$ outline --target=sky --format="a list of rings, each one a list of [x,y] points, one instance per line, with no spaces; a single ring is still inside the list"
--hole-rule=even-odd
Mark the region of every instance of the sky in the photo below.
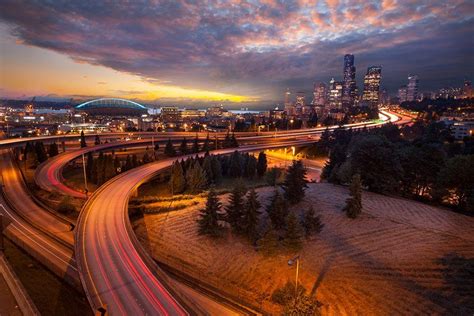
[[[410,74],[419,74],[421,90],[433,90],[448,86],[461,86],[464,79],[472,80],[474,69],[474,2],[455,0],[400,1],[340,0],[250,1],[231,0],[227,1],[185,0],[161,1],[84,0],[78,1],[43,1],[1,0],[0,5],[0,97],[23,98],[34,96],[86,99],[97,97],[122,97],[149,102],[185,104],[223,103],[254,107],[282,102],[284,90],[306,91],[309,97],[314,82],[328,82],[332,77],[341,81],[344,53],[354,54],[357,71],[357,84],[361,90],[363,77],[369,65],[382,65],[382,86],[393,94]]]

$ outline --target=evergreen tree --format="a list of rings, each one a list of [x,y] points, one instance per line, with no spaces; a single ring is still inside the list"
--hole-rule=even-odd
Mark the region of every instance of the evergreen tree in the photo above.
[[[229,174],[229,176],[236,178],[243,176],[242,175],[242,170],[241,155],[237,150],[231,155],[230,159]]]
[[[47,160],[48,156],[47,158],[46,150],[45,150],[43,142],[37,141],[39,142],[35,142],[35,151],[38,162],[41,163]]]
[[[95,138],[94,144],[97,145],[99,145],[101,143],[100,140],[99,135],[96,135]]]
[[[253,188],[249,191],[244,207],[244,211],[242,221],[243,230],[248,239],[253,242],[257,240],[258,234],[259,215],[262,213],[259,210],[261,206],[260,202],[258,200],[258,195]]]
[[[279,237],[275,229],[274,229],[271,224],[261,239],[258,240],[258,245],[260,249],[265,256],[269,256],[273,255],[278,251],[279,243]]]
[[[229,205],[225,208],[226,212],[226,220],[230,225],[235,233],[243,233],[244,231],[243,219],[244,211],[244,205],[245,203],[244,198],[247,190],[241,181],[238,181],[231,192],[229,198]]]
[[[288,248],[292,250],[299,250],[302,246],[302,231],[301,227],[298,222],[296,216],[293,212],[289,212],[291,213],[287,216],[286,223],[287,229],[284,238],[284,245]]]
[[[105,155],[105,159],[103,167],[104,169],[104,182],[105,182],[112,178],[116,175],[116,171],[115,171],[113,159],[112,155]]]
[[[85,138],[84,132],[85,131],[81,130],[80,139],[80,147],[82,148],[87,147],[86,139]]]
[[[257,165],[257,174],[259,177],[263,177],[264,176],[267,169],[267,159],[266,155],[263,151],[259,153]]]
[[[253,179],[257,171],[257,159],[252,155],[250,155],[247,160],[245,171],[247,177],[251,179]]]
[[[159,144],[157,141],[154,146],[154,151],[157,152],[158,152],[160,147],[159,148]]]
[[[169,156],[170,157],[174,157],[176,154],[176,152],[170,138],[168,140],[165,147],[164,151],[165,155]]]
[[[198,228],[199,234],[205,235],[209,235],[215,237],[221,235],[222,228],[219,222],[221,215],[221,203],[220,203],[216,192],[211,188],[208,195],[205,209],[200,210],[200,216],[198,220]]]
[[[148,155],[148,151],[147,153],[146,151],[142,159],[143,163],[144,164],[148,163],[152,161],[151,157]]]
[[[349,218],[355,218],[361,213],[362,209],[361,185],[361,179],[359,174],[355,174],[352,179],[350,186],[350,197],[346,201],[346,205],[343,210]]]
[[[183,192],[184,192],[185,188],[186,182],[183,170],[181,165],[177,160],[172,164],[170,183],[170,187],[172,194],[179,194]]]
[[[196,160],[193,165],[189,170],[186,175],[187,184],[189,192],[192,193],[198,193],[205,189],[207,185],[207,181],[205,172],[204,171],[197,160]]]
[[[288,168],[285,180],[283,185],[283,189],[285,193],[285,197],[291,204],[295,204],[299,202],[303,199],[305,194],[304,190],[307,188],[306,171],[301,161],[293,160],[292,165]]]
[[[220,180],[221,182],[223,176],[222,173],[222,169],[220,160],[215,156],[211,156],[211,166],[213,178],[213,182],[216,184],[220,183]]]
[[[93,166],[93,157],[92,152],[88,152],[87,155],[86,171],[86,175],[90,182],[92,180]]]
[[[48,153],[50,158],[55,156],[59,154],[58,147],[56,143],[57,142],[54,142],[50,144]]]
[[[132,167],[135,168],[139,166],[140,164],[139,162],[136,154],[133,154],[132,157]]]
[[[305,233],[305,237],[308,238],[313,234],[319,233],[322,229],[324,226],[324,224],[322,224],[320,216],[315,214],[314,208],[311,205],[305,212],[302,224]]]
[[[277,229],[281,229],[285,227],[285,219],[288,213],[288,208],[287,204],[285,200],[278,190],[276,189],[272,198],[269,205],[267,206],[266,211],[268,214],[274,228]]]
[[[208,184],[210,184],[214,182],[214,177],[212,167],[212,157],[208,155],[204,159],[202,167],[204,170],[206,174],[206,179],[207,177]]]
[[[119,169],[120,167],[121,169],[121,163],[119,157],[116,155],[114,155],[114,168],[116,172],[117,173]]]
[[[180,145],[180,151],[181,155],[185,155],[189,153],[188,152],[187,139],[184,137]]]
[[[320,138],[316,144],[316,156],[327,156],[329,153],[331,142],[331,138],[330,133],[328,128],[326,128],[322,134]]]
[[[232,147],[231,144],[230,132],[228,131],[223,142],[223,148],[228,148]]]
[[[197,136],[196,136],[193,143],[192,152],[194,153],[198,153],[200,151],[199,148],[199,141]]]
[[[279,178],[280,178],[281,174],[281,173],[280,169],[273,167],[266,173],[265,179],[268,185],[272,186],[276,186]]]
[[[127,171],[132,169],[133,167],[132,161],[130,155],[127,155],[126,160],[125,166],[124,167],[124,171]]]

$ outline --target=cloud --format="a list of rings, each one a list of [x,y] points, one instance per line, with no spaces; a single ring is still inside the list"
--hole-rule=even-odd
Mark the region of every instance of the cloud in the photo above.
[[[383,83],[393,91],[403,82],[408,73],[418,73],[428,89],[444,84],[453,84],[473,74],[472,45],[467,39],[472,37],[474,8],[472,2],[457,0],[447,2],[441,0],[423,1],[405,0],[363,1],[356,0],[348,2],[332,0],[320,1],[262,1],[258,2],[228,1],[203,3],[183,0],[168,2],[154,1],[146,5],[125,1],[108,2],[91,0],[43,3],[23,0],[3,0],[0,5],[0,20],[9,25],[12,33],[24,44],[45,48],[67,55],[79,62],[105,66],[123,72],[136,74],[151,82],[232,94],[259,96],[263,99],[279,99],[284,87],[309,89],[314,81],[342,78],[342,58],[345,53],[355,53],[359,84],[366,67],[372,64],[383,64]]]

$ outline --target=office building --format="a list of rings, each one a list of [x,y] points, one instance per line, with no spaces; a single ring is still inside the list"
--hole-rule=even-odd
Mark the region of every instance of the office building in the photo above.
[[[379,95],[380,87],[382,66],[372,66],[367,68],[367,72],[364,78],[364,87],[362,99],[364,105],[374,107],[378,106],[379,102]]]
[[[343,80],[344,85],[343,86],[343,92],[342,99],[343,107],[346,108],[354,105],[356,97],[356,80],[355,82],[356,69],[354,65],[354,55],[346,54],[344,57]]]
[[[409,75],[408,77],[407,94],[407,98],[406,96],[407,101],[416,101],[418,98],[418,92],[419,80],[417,75]]]

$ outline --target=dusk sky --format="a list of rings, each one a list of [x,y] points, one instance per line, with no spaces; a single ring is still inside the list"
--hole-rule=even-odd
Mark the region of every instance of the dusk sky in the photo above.
[[[419,1],[336,1],[268,1],[134,1],[133,5],[125,1],[39,1],[1,0],[0,5],[0,34],[1,58],[0,97],[52,96],[82,98],[113,96],[156,102],[238,102],[251,106],[281,102],[286,88],[309,92],[314,82],[342,79],[343,54],[354,53],[357,70],[357,85],[362,89],[362,78],[369,65],[382,65],[382,86],[393,94],[410,73],[419,74],[421,91],[436,89],[446,86],[461,86],[464,79],[472,79],[474,71],[474,1]]]

